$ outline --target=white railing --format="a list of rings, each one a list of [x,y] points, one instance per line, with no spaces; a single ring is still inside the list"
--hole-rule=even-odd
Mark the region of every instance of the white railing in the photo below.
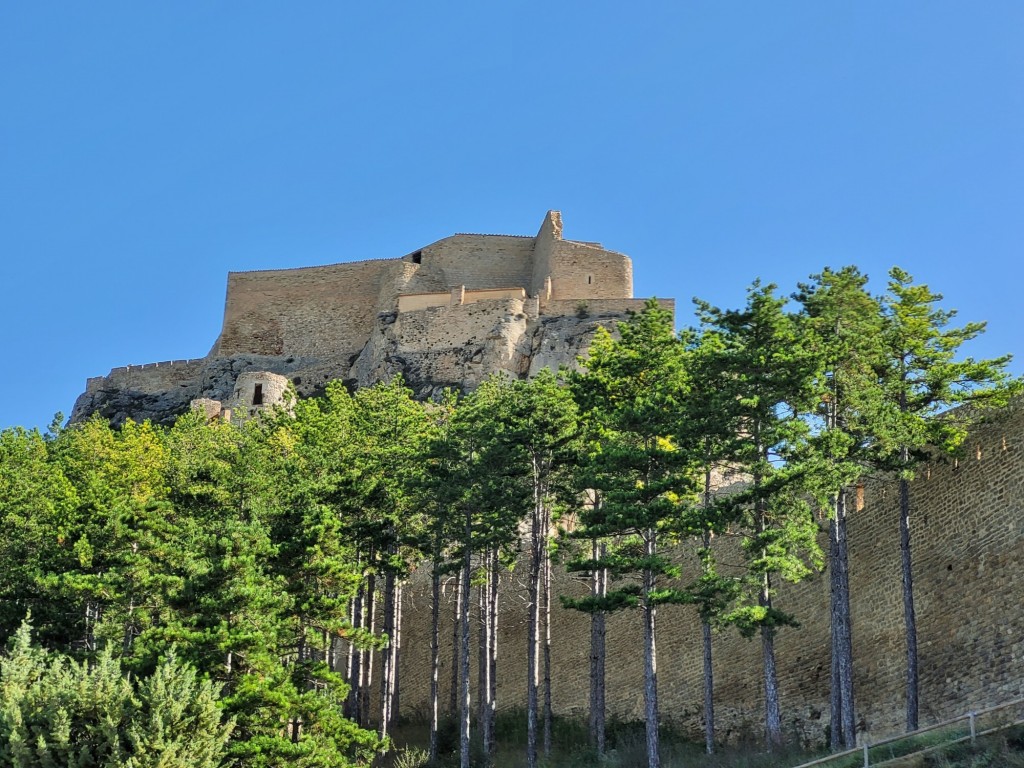
[[[834,768],[872,768],[886,765],[909,756],[922,754],[947,747],[960,742],[973,741],[978,737],[1024,723],[1024,699],[1018,699],[998,706],[976,711],[911,732],[872,743],[866,741],[859,747],[804,763],[794,768],[823,768],[828,765]],[[926,736],[932,732],[936,741],[932,742]]]

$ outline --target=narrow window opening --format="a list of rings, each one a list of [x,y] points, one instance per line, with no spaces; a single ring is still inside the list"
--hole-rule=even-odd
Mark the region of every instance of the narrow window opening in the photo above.
[[[255,385],[252,404],[254,405],[263,405],[263,397],[262,384],[257,383]]]
[[[422,251],[417,251],[412,254],[412,262],[415,264],[422,264]]]
[[[588,275],[587,277],[587,281],[588,285],[591,284],[592,284],[592,275]]]

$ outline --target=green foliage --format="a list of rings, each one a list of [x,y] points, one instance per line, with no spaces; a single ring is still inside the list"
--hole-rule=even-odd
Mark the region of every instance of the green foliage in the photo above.
[[[59,766],[78,767],[105,766],[121,768],[212,768],[226,764],[226,746],[234,725],[231,720],[224,722],[216,685],[199,680],[193,668],[182,663],[173,655],[160,662],[151,676],[130,683],[110,651],[105,649],[91,661],[79,662],[60,655],[49,653],[31,645],[29,625],[23,624],[13,639],[9,653],[0,662],[0,763],[20,768]]]
[[[463,398],[450,393],[436,403],[417,403],[400,378],[353,394],[332,381],[323,397],[295,403],[294,415],[271,411],[240,426],[183,415],[170,429],[128,422],[119,431],[98,418],[47,434],[11,429],[0,432],[0,635],[13,638],[12,652],[1,664],[3,748],[15,764],[217,765],[223,755],[240,766],[365,764],[385,743],[342,715],[349,692],[348,649],[385,648],[391,639],[361,624],[352,607],[391,589],[429,557],[438,574],[453,572],[468,550],[470,561],[511,568],[522,547],[523,519],[536,516],[529,544],[533,565],[552,554],[574,573],[610,575],[610,588],[563,604],[590,614],[663,604],[692,604],[704,622],[733,623],[745,634],[797,624],[773,602],[777,581],[800,581],[821,567],[817,517],[830,512],[841,490],[875,467],[912,479],[918,463],[935,453],[953,453],[985,408],[1005,404],[1022,386],[1005,374],[1007,358],[958,360],[959,348],[984,330],[983,323],[951,327],[954,313],[937,308],[941,297],[895,268],[881,298],[867,292],[866,280],[854,267],[820,273],[799,288],[796,312],[773,286],[754,283],[741,310],[721,310],[698,301],[700,328],[680,334],[655,302],[618,328],[618,338],[599,328],[582,373],[564,375],[568,385],[546,370],[529,382],[494,376]],[[747,567],[721,572],[716,556],[716,538],[740,534]],[[664,556],[665,545],[698,541],[696,561],[680,563]],[[41,648],[30,645],[19,622],[31,610]],[[712,477],[733,482],[729,493],[718,493]],[[474,564],[470,576],[479,584],[486,570]],[[557,541],[549,540],[553,524],[566,529]]]
[[[795,318],[785,310],[785,299],[777,295],[775,286],[755,282],[748,291],[746,306],[740,310],[722,310],[698,301],[699,316],[702,322],[702,352],[699,359],[704,392],[713,392],[710,412],[696,412],[713,442],[712,457],[722,465],[748,479],[738,491],[716,501],[707,524],[714,529],[733,528],[741,534],[747,564],[746,595],[728,617],[747,636],[760,627],[773,628],[795,624],[795,620],[772,605],[775,575],[793,583],[809,576],[821,563],[822,555],[816,539],[818,529],[807,503],[809,467],[804,460],[812,434],[804,417],[815,405],[814,383],[819,361],[807,345]],[[719,587],[726,602],[733,592],[712,573],[711,584]]]
[[[970,357],[956,359],[961,347],[984,332],[985,322],[968,323],[958,328],[949,326],[957,313],[937,306],[944,298],[924,285],[917,285],[907,272],[895,266],[890,272],[887,293],[881,298],[884,364],[882,379],[884,406],[887,410],[882,421],[884,428],[876,430],[877,449],[876,466],[901,472],[906,479],[912,479],[914,465],[933,457],[935,451],[952,455],[963,443],[970,425],[982,416],[984,409],[1004,405],[1022,390],[1022,380],[1011,378],[1005,370],[1011,356],[979,360]]]

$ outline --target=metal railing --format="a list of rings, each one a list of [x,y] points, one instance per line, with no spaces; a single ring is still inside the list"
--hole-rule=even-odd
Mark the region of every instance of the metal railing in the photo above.
[[[872,743],[865,740],[861,746],[801,764],[794,768],[870,768],[887,765],[914,755],[922,754],[967,741],[1024,723],[1024,699],[1018,699],[1004,704],[976,711],[911,732]]]

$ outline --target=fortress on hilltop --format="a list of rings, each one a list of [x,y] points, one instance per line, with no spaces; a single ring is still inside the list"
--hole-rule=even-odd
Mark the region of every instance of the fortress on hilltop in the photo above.
[[[549,211],[534,237],[456,234],[401,257],[306,268],[229,274],[222,330],[207,358],[123,367],[91,380],[73,408],[73,422],[98,414],[118,425],[128,418],[166,423],[193,407],[216,419],[230,413],[243,417],[285,400],[291,386],[301,396],[316,395],[333,378],[361,387],[401,373],[419,396],[430,397],[446,386],[471,389],[493,371],[526,378],[543,368],[574,364],[601,326],[610,327],[645,305],[632,297],[631,259],[596,243],[563,239],[560,214]],[[1018,401],[974,428],[961,461],[927,465],[911,485],[922,722],[928,723],[1024,697],[1024,401]],[[891,480],[872,478],[849,518],[849,555],[857,711],[863,738],[873,741],[902,730],[905,660],[898,524],[900,498]],[[796,617],[802,626],[781,631],[776,640],[776,658],[786,737],[807,744],[820,744],[829,722],[829,577],[822,575],[779,589],[778,606]],[[659,613],[659,694],[665,718],[697,736],[703,718],[700,620],[693,606],[666,606]],[[725,629],[715,636],[714,666],[716,710],[720,739],[741,740],[761,731],[764,703],[759,645]],[[426,711],[430,687],[430,568],[420,567],[403,590],[403,647],[400,662],[402,712]],[[625,719],[643,718],[643,661],[641,623],[626,611],[608,616],[607,698],[609,715]],[[589,646],[580,633],[586,618],[552,601],[553,708],[557,714],[584,716],[588,690]],[[502,581],[498,701],[501,708],[524,706],[527,602],[515,576]],[[454,590],[445,589],[440,679],[443,702],[451,694]],[[716,547],[724,571],[743,561],[737,543],[725,535]],[[554,576],[554,594],[585,594],[581,584],[559,570]],[[695,579],[697,559],[685,543],[674,552]]]
[[[107,376],[92,378],[72,409],[72,422],[98,413],[118,425],[128,418],[168,423],[193,403],[213,416],[225,409],[241,414],[279,403],[289,380],[301,397],[317,394],[333,378],[361,387],[401,373],[419,396],[429,397],[446,387],[473,388],[488,375],[501,370],[515,377],[528,377],[544,367],[571,365],[586,349],[598,325],[609,327],[645,305],[633,297],[632,260],[595,242],[563,239],[561,214],[549,210],[536,236],[455,234],[399,258],[356,261],[308,268],[229,273],[222,331],[206,358],[114,368]],[[672,310],[672,300],[661,304]]]

